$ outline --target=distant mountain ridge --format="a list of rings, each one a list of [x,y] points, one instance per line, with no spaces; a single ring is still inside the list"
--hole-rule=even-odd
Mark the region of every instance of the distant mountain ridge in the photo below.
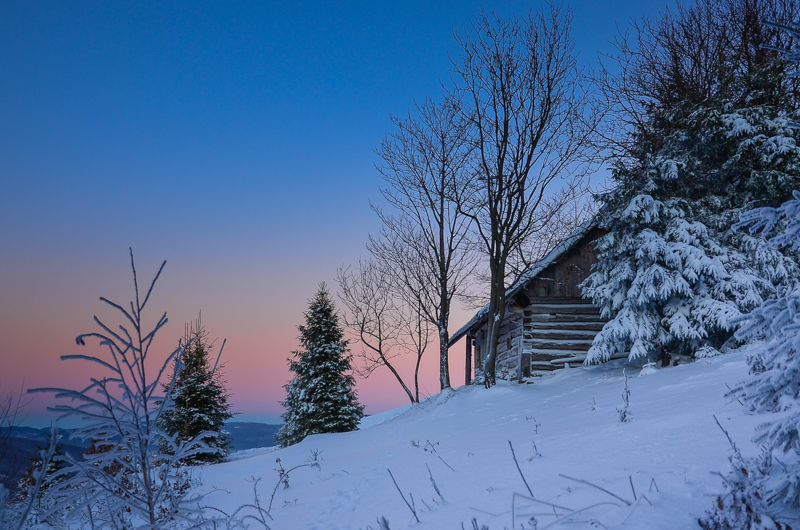
[[[29,427],[17,427],[13,428],[7,441],[10,449],[0,463],[0,483],[11,491],[15,491],[19,480],[30,466],[33,460],[38,456],[40,449],[44,448],[47,444],[51,428],[38,429]],[[80,442],[69,438],[74,429],[59,430],[60,444],[65,453],[77,458],[81,456],[89,446]],[[9,432],[7,428],[3,428],[0,432],[4,435]]]
[[[283,425],[258,423],[256,422],[229,422],[225,424],[224,433],[231,438],[235,451],[264,447],[268,447],[276,445],[274,441],[274,436]]]
[[[38,453],[47,443],[51,428],[43,428],[21,427],[14,427],[9,442],[11,446],[8,457],[0,461],[0,483],[12,491],[16,489],[17,483]],[[254,422],[230,422],[225,425],[223,432],[232,439],[234,451],[239,451],[257,448],[275,446],[274,437],[282,425],[267,424]],[[81,441],[69,438],[76,429],[59,429],[60,442],[66,453],[74,457],[80,457],[89,446]]]
[[[264,447],[275,446],[274,436],[283,425],[277,424],[268,424],[256,422],[227,422],[225,426],[223,432],[231,438],[235,451]],[[18,426],[13,429],[12,437],[36,442],[31,446],[35,454],[37,445],[47,444],[50,428],[38,428]],[[59,434],[66,447],[86,450],[89,446],[69,437],[76,429],[59,429]]]

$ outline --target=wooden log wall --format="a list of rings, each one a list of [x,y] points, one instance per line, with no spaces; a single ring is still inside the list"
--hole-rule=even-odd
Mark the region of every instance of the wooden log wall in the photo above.
[[[523,334],[523,314],[520,312],[508,312],[506,315],[500,330],[497,351],[496,371],[507,378],[519,378],[519,371],[520,340]]]
[[[539,370],[552,370],[569,365],[577,365],[584,361],[594,338],[606,322],[600,315],[599,308],[583,298],[579,285],[589,276],[592,267],[597,260],[593,242],[605,232],[595,227],[556,261],[543,270],[521,290],[509,300],[508,310],[500,331],[496,365],[498,377],[521,380]],[[474,351],[475,368],[481,366],[485,352],[486,322],[475,334]]]

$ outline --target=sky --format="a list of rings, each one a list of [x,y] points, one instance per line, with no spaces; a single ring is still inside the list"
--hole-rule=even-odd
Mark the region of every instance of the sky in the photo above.
[[[164,259],[167,263],[144,318],[153,324],[166,310],[170,323],[160,332],[156,356],[169,352],[199,311],[211,338],[228,339],[222,358],[233,407],[240,421],[278,422],[289,373],[285,359],[298,347],[297,328],[320,281],[335,291],[335,271],[365,256],[367,236],[380,228],[369,202],[381,205],[375,148],[392,128],[390,116],[406,114],[415,101],[437,96],[458,50],[453,38],[482,7],[504,16],[539,8],[543,3],[511,1],[494,4],[475,1],[337,2],[37,2],[6,0],[0,4],[0,347],[0,395],[36,387],[82,388],[100,369],[84,362],[59,360],[61,355],[102,352],[94,342],[82,348],[74,340],[78,334],[95,331],[94,314],[115,327],[120,320],[99,301],[100,295],[125,305],[134,296],[128,247],[133,247],[140,282],[149,282]],[[597,52],[610,51],[609,40],[632,19],[658,14],[666,2],[579,0],[569,4],[575,11],[573,34],[582,64],[597,64]],[[405,403],[406,398],[387,370],[357,381],[358,396],[370,415]],[[423,362],[422,391],[427,396],[438,392],[435,344]],[[38,395],[27,407],[26,425],[45,426],[54,417],[44,410],[50,400]],[[463,348],[456,346],[450,366],[453,384],[464,384]],[[470,312],[462,309],[452,315],[451,333],[469,320]]]

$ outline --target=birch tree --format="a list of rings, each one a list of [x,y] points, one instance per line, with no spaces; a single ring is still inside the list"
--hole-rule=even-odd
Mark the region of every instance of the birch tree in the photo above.
[[[469,143],[470,126],[458,99],[450,97],[439,103],[429,100],[416,107],[416,116],[409,115],[407,119],[393,118],[396,130],[386,136],[377,151],[384,163],[377,168],[388,186],[381,191],[383,196],[393,210],[389,212],[373,207],[383,223],[380,237],[370,238],[369,249],[372,254],[391,267],[398,288],[403,291],[402,298],[424,319],[437,329],[439,342],[439,382],[442,390],[450,387],[448,353],[450,313],[454,297],[461,293],[474,262],[473,256],[468,247],[470,220],[460,208],[468,188],[468,167],[471,150]]]

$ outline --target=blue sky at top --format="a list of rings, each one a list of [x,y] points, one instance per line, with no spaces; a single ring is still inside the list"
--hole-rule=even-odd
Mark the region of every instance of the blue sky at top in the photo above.
[[[296,325],[319,280],[331,282],[338,266],[355,262],[364,251],[367,234],[379,227],[368,201],[378,201],[381,181],[374,167],[374,148],[391,128],[390,115],[404,114],[414,101],[437,96],[455,53],[453,30],[466,27],[480,2],[254,2],[44,2],[7,0],[0,4],[0,360],[0,386],[15,387],[24,375],[27,387],[51,384],[62,374],[57,355],[73,352],[72,337],[90,329],[99,295],[130,299],[127,247],[134,247],[145,276],[168,259],[158,308],[169,310],[175,338],[201,308],[212,335],[228,338],[229,376],[242,407],[255,415],[264,402],[273,418],[286,377],[285,358],[296,345]],[[582,0],[571,4],[575,11],[573,31],[581,61],[596,63],[596,55],[629,19],[654,14],[667,3],[630,1],[602,2]],[[483,3],[503,16],[541,6],[540,2]],[[391,405],[378,383],[362,382],[364,400]]]

